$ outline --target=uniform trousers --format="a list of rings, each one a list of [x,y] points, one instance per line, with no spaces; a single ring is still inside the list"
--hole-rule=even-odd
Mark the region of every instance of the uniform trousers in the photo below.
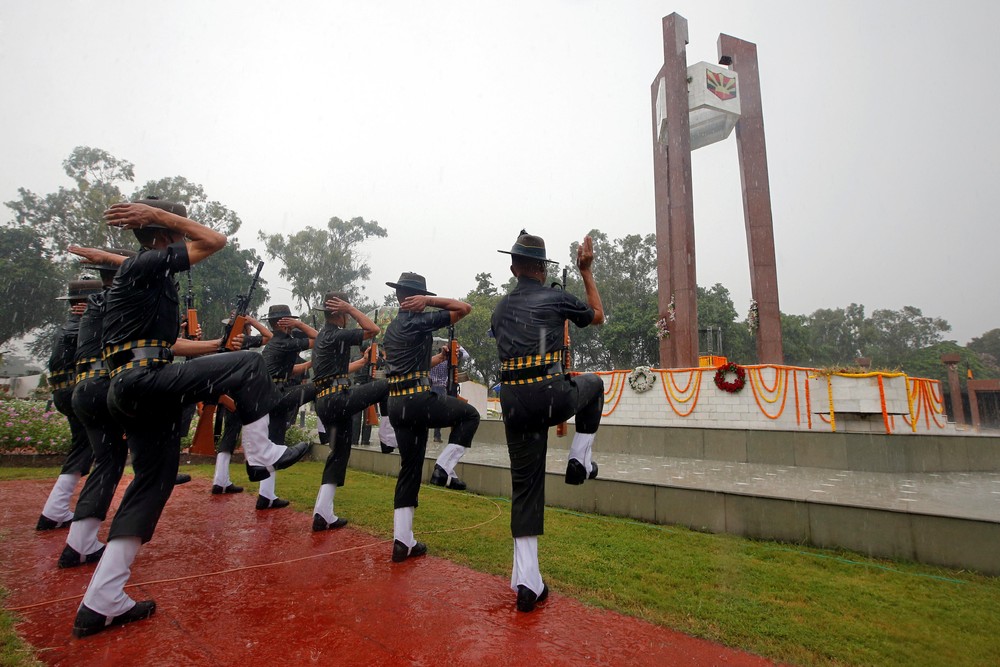
[[[126,464],[128,449],[123,430],[112,416],[108,407],[107,395],[111,381],[107,376],[84,379],[76,384],[72,400],[73,409],[85,428],[94,457],[94,466],[84,485],[75,508],[74,521],[89,518],[95,518],[104,521]]]
[[[196,358],[182,363],[129,369],[112,378],[108,396],[108,405],[112,415],[125,430],[135,476],[125,493],[111,526],[108,540],[120,537],[139,537],[142,542],[148,542],[174,486],[179,463],[180,427],[183,405],[202,401],[215,402],[220,394],[228,394],[235,402],[241,424],[254,422],[270,412],[280,398],[269,377],[263,357],[253,351],[238,351]]]
[[[237,413],[232,412],[220,405],[217,409],[217,413],[216,418],[222,420],[222,430],[221,435],[216,444],[216,452],[232,454],[234,453],[238,443],[242,425]]]
[[[317,392],[315,385],[311,382],[291,385],[285,383],[275,384],[276,391],[280,394],[280,401],[269,411],[270,419],[268,427],[269,438],[274,444],[285,445],[286,433],[289,427],[293,424],[298,411],[301,406],[314,400]]]
[[[598,375],[584,374],[570,377],[565,375],[535,383],[522,385],[504,384],[500,392],[501,405],[511,466],[512,492],[511,529],[514,538],[543,535],[545,468],[549,428],[575,416],[576,432],[595,434],[599,428],[604,402],[604,384]]]
[[[316,400],[316,412],[330,436],[331,450],[326,461],[322,477],[322,484],[344,485],[352,442],[352,424],[354,415],[361,413],[369,406],[378,403],[386,397],[388,392],[388,383],[384,380],[377,380],[373,382],[352,386],[348,389],[324,396]]]
[[[57,411],[66,416],[69,424],[71,437],[70,448],[62,467],[61,474],[68,474],[87,475],[94,457],[85,427],[73,410],[72,402],[74,386],[58,389],[52,393],[53,404]]]
[[[449,442],[470,448],[480,420],[479,412],[468,403],[453,397],[443,396],[427,390],[414,394],[388,398],[388,416],[395,433],[401,461],[401,466],[395,490],[394,508],[416,507],[427,443],[429,427],[452,427]]]

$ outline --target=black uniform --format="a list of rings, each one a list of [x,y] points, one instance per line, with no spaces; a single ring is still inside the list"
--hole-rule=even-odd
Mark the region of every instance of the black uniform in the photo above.
[[[416,313],[401,310],[386,330],[383,346],[386,355],[389,390],[388,410],[390,422],[395,430],[401,463],[394,501],[394,508],[416,507],[428,436],[429,427],[453,427],[448,442],[470,447],[481,417],[474,407],[456,398],[436,394],[430,391],[429,370],[433,344],[433,332],[450,324],[451,312],[444,310]]]
[[[105,520],[117,486],[123,474],[128,452],[123,430],[110,413],[107,398],[110,380],[102,355],[102,336],[107,288],[102,293],[89,296],[87,309],[80,322],[76,359],[77,380],[72,399],[73,410],[84,425],[94,457],[94,468],[81,491],[74,513],[74,521],[89,518]]]
[[[315,399],[316,389],[311,382],[302,382],[300,378],[292,376],[292,368],[300,362],[299,353],[310,348],[310,340],[289,335],[275,328],[274,335],[265,346],[261,355],[265,360],[268,373],[276,388],[281,394],[281,402],[270,411],[269,432],[269,439],[280,446],[285,444],[286,431],[292,424],[300,406]]]
[[[84,424],[79,419],[73,410],[72,401],[75,383],[75,361],[81,317],[77,315],[70,315],[66,322],[62,325],[54,337],[52,349],[48,364],[49,372],[48,380],[52,391],[53,404],[58,411],[66,417],[69,423],[71,437],[70,448],[61,470],[61,474],[74,474],[87,475],[93,459],[93,454]]]
[[[179,458],[181,408],[186,404],[201,401],[215,401],[223,392],[233,398],[243,425],[262,418],[280,399],[269,378],[262,357],[254,352],[240,351],[201,357],[173,366],[171,348],[179,334],[179,297],[174,275],[189,268],[186,244],[177,242],[161,250],[146,250],[124,262],[107,296],[103,338],[104,354],[112,375],[107,401],[112,415],[126,431],[135,475],[112,522],[109,538],[136,536],[148,542],[176,480]]]
[[[230,411],[223,406],[219,406],[216,413],[216,422],[221,421],[222,427],[221,434],[216,444],[216,452],[233,454],[237,446],[242,425],[236,413]],[[260,348],[263,344],[263,336],[258,335],[254,336],[245,336],[241,350]]]
[[[514,538],[543,535],[544,486],[548,428],[576,415],[576,430],[580,433],[597,433],[604,401],[603,383],[597,375],[587,374],[571,377],[565,374],[561,361],[565,320],[569,320],[579,327],[589,326],[595,316],[594,310],[576,297],[562,290],[545,287],[538,281],[521,275],[515,289],[500,301],[492,316],[492,329],[497,342],[502,371],[500,398],[511,464],[512,490],[511,530]]]
[[[388,383],[384,380],[352,385],[351,379],[348,375],[352,346],[359,346],[363,339],[364,329],[345,329],[333,324],[327,323],[317,336],[313,351],[313,363],[314,383],[317,389],[316,402],[316,411],[330,437],[331,451],[326,462],[322,478],[322,484],[344,485],[352,441],[352,418],[369,406],[384,400],[388,391]]]

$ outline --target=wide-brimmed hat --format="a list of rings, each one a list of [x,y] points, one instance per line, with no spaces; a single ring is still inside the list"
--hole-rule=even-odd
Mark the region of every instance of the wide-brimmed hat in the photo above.
[[[342,291],[328,291],[325,295],[322,303],[319,305],[312,308],[313,311],[317,311],[326,312],[325,302],[331,299],[336,298],[340,299],[344,301],[349,301],[347,293]]]
[[[402,289],[412,291],[422,295],[433,296],[437,294],[427,291],[425,278],[421,275],[410,272],[403,272],[396,283],[386,281],[386,285],[396,289]]]
[[[292,318],[299,319],[298,315],[293,315],[290,310],[289,306],[281,304],[279,305],[273,305],[269,307],[266,319],[269,320],[279,320],[283,318]]]
[[[101,271],[109,271],[116,272],[120,267],[114,264],[98,262],[93,263],[85,261],[81,261],[81,268],[88,269],[95,269]],[[119,248],[108,248],[106,247],[101,249],[108,253],[120,255],[127,258],[133,257],[137,254],[134,250]]]
[[[186,207],[182,204],[177,202],[170,202],[151,195],[136,202],[164,210],[182,217],[187,217]],[[167,229],[167,227],[158,223],[144,224],[142,228],[149,229],[159,228],[163,229]]]
[[[551,260],[547,258],[544,240],[540,237],[528,234],[523,228],[520,234],[510,251],[497,250],[501,253],[524,257],[549,263],[558,264],[555,260]]]
[[[68,290],[66,295],[56,297],[57,300],[85,300],[89,295],[100,293],[103,289],[103,283],[99,280],[76,280],[68,282]]]

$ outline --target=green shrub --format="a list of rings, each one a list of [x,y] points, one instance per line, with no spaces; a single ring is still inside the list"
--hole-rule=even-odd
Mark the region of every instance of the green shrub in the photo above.
[[[33,401],[13,399],[0,402],[0,452],[9,453],[28,453],[51,454],[67,453],[70,445],[70,433],[67,420],[63,415],[53,410],[46,411],[46,403],[42,401]]]

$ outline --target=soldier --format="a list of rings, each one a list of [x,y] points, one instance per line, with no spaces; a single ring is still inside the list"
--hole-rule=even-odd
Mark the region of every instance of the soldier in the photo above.
[[[299,353],[312,348],[317,334],[316,330],[293,315],[287,305],[273,305],[269,308],[267,317],[268,327],[273,333],[262,353],[270,378],[282,396],[281,401],[270,411],[269,439],[276,444],[284,445],[287,430],[292,424],[300,406],[315,399],[316,389],[312,383],[302,382],[302,378],[310,366],[309,362],[302,362]],[[289,506],[289,501],[277,497],[275,490],[276,475],[260,478],[251,474],[250,481],[260,481],[260,486],[256,506],[257,510],[277,509]]]
[[[39,531],[56,529],[69,525],[73,515],[69,505],[72,494],[80,478],[88,473],[93,458],[93,454],[84,425],[77,417],[72,408],[72,399],[75,382],[75,357],[81,317],[86,310],[88,297],[101,292],[101,282],[97,280],[78,280],[69,282],[68,294],[56,298],[69,301],[70,313],[68,318],[55,335],[48,365],[49,369],[48,381],[52,394],[53,403],[57,410],[67,418],[70,428],[70,448],[57,479],[40,514],[36,527]]]
[[[314,383],[316,387],[316,411],[324,427],[331,435],[331,451],[327,459],[315,505],[312,529],[316,531],[340,528],[347,524],[347,520],[337,516],[334,510],[335,489],[344,485],[351,448],[353,416],[385,398],[389,389],[386,380],[376,380],[363,384],[352,385],[350,374],[366,364],[364,357],[351,363],[350,357],[352,346],[357,346],[380,333],[380,328],[346,300],[347,296],[342,292],[328,292],[322,308],[315,309],[325,311],[325,326],[317,336],[313,356]],[[359,324],[361,328],[345,329],[348,315]]]
[[[426,554],[427,546],[415,540],[412,529],[430,427],[452,427],[448,442],[469,448],[481,419],[476,408],[455,398],[436,394],[430,391],[429,371],[431,364],[434,331],[454,323],[466,316],[471,310],[471,305],[457,300],[439,297],[427,291],[425,278],[419,274],[404,272],[397,283],[385,283],[395,289],[400,306],[396,317],[387,328],[383,345],[386,354],[389,389],[388,413],[391,424],[395,431],[401,462],[394,498],[394,541],[392,560],[398,562]],[[428,307],[442,309],[425,312]]]
[[[597,465],[591,461],[591,450],[603,409],[603,381],[595,374],[584,374],[570,377],[562,364],[564,327],[567,320],[579,327],[602,324],[604,317],[601,299],[592,275],[593,247],[589,235],[578,248],[577,263],[585,287],[587,304],[565,291],[545,287],[547,259],[543,240],[523,231],[510,251],[498,251],[512,255],[511,271],[517,280],[517,287],[499,302],[492,316],[492,331],[496,339],[501,363],[501,404],[511,466],[512,492],[511,528],[514,541],[514,556],[510,588],[517,593],[516,607],[520,612],[531,612],[549,593],[541,578],[537,556],[538,536],[543,534],[544,489],[548,428],[575,416],[576,432],[570,449],[565,481],[569,484],[578,484],[597,476]]]
[[[431,484],[464,491],[468,486],[453,472],[468,448],[454,444],[449,444],[443,448],[435,462],[430,479]],[[456,381],[449,392],[450,375],[451,370],[448,358],[451,353],[449,340],[435,337],[434,344],[440,347],[440,353],[432,358],[432,367],[429,374],[431,381],[431,391],[441,395],[458,396],[459,387]],[[458,363],[467,360],[470,356],[464,347],[458,346]],[[435,428],[433,442],[441,443],[441,428]]]
[[[128,452],[122,429],[111,416],[107,404],[109,379],[102,355],[102,335],[105,298],[119,267],[127,257],[135,256],[135,251],[123,249],[98,249],[69,246],[68,251],[87,259],[86,267],[99,270],[103,290],[90,296],[80,323],[75,360],[76,382],[72,399],[73,411],[84,426],[94,457],[94,467],[80,494],[64,549],[58,560],[58,567],[66,568],[97,562],[105,549],[97,537],[100,524],[105,520],[116,489],[123,473]]]
[[[222,421],[222,432],[216,447],[215,468],[211,493],[217,495],[242,493],[244,489],[232,483],[229,474],[229,467],[238,442],[241,429],[241,425],[237,413],[220,404],[216,417]],[[267,344],[273,333],[266,327],[254,318],[247,316],[244,328],[244,337],[241,350],[259,348]],[[222,324],[228,326],[230,318],[222,320]],[[251,335],[251,328],[256,330],[259,335]]]
[[[74,623],[73,634],[78,638],[151,616],[157,608],[153,600],[134,602],[123,590],[140,546],[151,539],[160,516],[174,486],[179,460],[181,410],[186,403],[215,400],[223,392],[234,399],[243,427],[244,447],[250,462],[268,472],[290,466],[304,455],[308,448],[285,448],[267,440],[268,412],[279,400],[260,355],[244,351],[199,357],[182,364],[171,364],[174,347],[178,355],[195,356],[217,349],[221,341],[187,341],[179,338],[179,297],[174,275],[214,254],[225,245],[226,237],[187,218],[184,206],[147,198],[139,202],[116,204],[104,213],[107,224],[133,230],[144,251],[124,262],[108,292],[103,327],[103,353],[111,380],[108,396],[109,411],[126,433],[135,476],[125,493],[112,522],[105,551],[88,586]]]

